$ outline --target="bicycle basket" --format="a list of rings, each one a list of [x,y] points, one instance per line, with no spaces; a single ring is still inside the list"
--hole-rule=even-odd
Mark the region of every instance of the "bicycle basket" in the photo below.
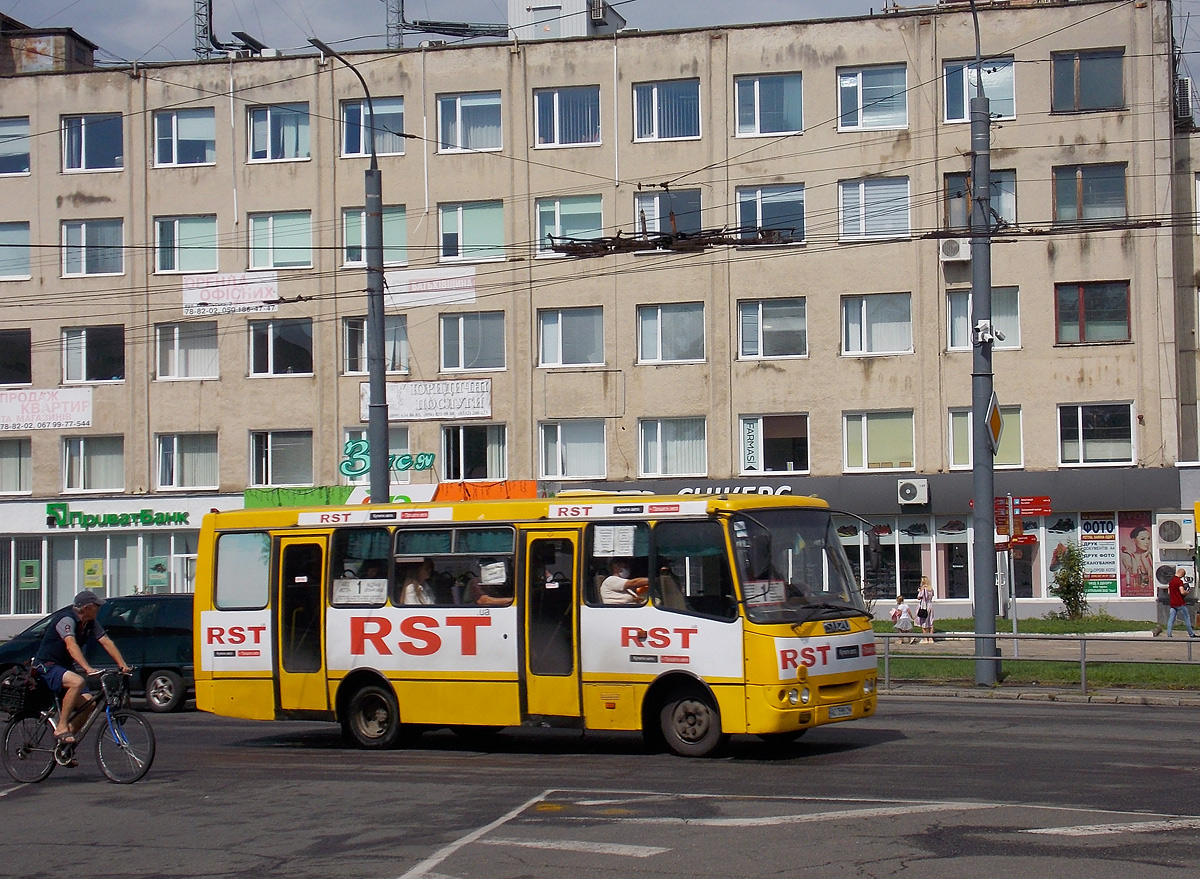
[[[27,702],[31,702],[31,692],[38,684],[27,669],[17,668],[0,680],[0,712],[4,712],[14,716],[20,713],[26,708]]]
[[[125,707],[130,703],[128,678],[118,672],[109,672],[101,675],[101,686],[108,704],[114,707]]]

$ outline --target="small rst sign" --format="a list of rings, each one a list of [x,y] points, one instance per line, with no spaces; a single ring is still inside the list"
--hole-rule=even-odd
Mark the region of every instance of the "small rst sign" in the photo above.
[[[783,681],[796,680],[800,668],[807,668],[809,676],[813,676],[874,669],[876,665],[876,650],[872,634],[868,632],[861,632],[857,636],[824,638],[776,638],[775,642],[779,680]]]

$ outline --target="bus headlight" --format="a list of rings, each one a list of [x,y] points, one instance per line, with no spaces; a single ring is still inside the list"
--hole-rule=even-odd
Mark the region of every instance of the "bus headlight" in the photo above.
[[[801,690],[800,695],[800,699],[801,703],[807,705],[809,702],[811,697],[809,689],[806,687]]]
[[[799,693],[795,688],[789,690],[787,694],[787,698],[789,703],[794,706],[799,703]]]
[[[864,695],[870,695],[875,691],[876,681],[874,678],[868,678],[864,681],[863,690]]]

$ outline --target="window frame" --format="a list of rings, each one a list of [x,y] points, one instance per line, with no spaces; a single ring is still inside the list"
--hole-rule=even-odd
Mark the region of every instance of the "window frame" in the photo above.
[[[766,413],[739,416],[739,474],[746,476],[805,475],[811,472],[811,424],[810,413]],[[766,465],[765,445],[766,419],[786,419],[803,418],[805,425],[805,459],[803,467],[788,469],[769,469]],[[750,436],[748,425],[755,422],[759,425],[756,439],[759,444],[759,456],[763,461],[763,467],[758,469],[748,467],[748,443]]]
[[[1,154],[5,157],[24,156],[23,168],[8,171],[0,170],[0,177],[16,177],[29,176],[32,168],[30,142],[30,120],[28,116],[7,116],[0,118],[0,124],[6,128],[17,129],[16,133],[0,133],[0,143],[7,144],[18,143],[24,140],[24,150],[6,151]],[[22,164],[18,160],[15,164]]]
[[[904,130],[909,127],[907,63],[900,63],[873,64],[838,68],[836,72],[837,103],[838,107],[837,131],[846,132]],[[904,81],[900,91],[864,104],[864,93],[863,74],[868,71],[903,71]],[[898,94],[903,100],[904,118],[902,123],[869,123],[867,111],[885,100],[895,99]],[[846,89],[845,77],[855,76],[856,104],[853,111],[857,121],[851,124],[846,121],[849,111],[842,105]]]
[[[104,435],[88,435],[79,436],[65,436],[61,437],[62,449],[62,482],[64,494],[78,494],[123,491],[126,484],[124,436],[120,434]],[[94,445],[105,440],[119,440],[121,449],[121,476],[120,485],[93,485],[88,448],[89,443]],[[73,448],[77,449],[78,468],[71,467]],[[71,484],[72,474],[77,471],[80,482],[77,486]]]
[[[178,490],[197,491],[220,490],[220,481],[219,440],[217,431],[191,431],[187,432],[162,433],[156,434],[155,491],[174,491]],[[190,484],[179,478],[181,453],[179,447],[182,438],[211,438],[213,462],[212,471],[215,478],[212,484]],[[170,468],[174,478],[172,482],[164,484],[162,478],[165,462],[164,457],[168,452],[167,444],[172,458]],[[207,454],[208,449],[196,453]],[[191,450],[186,454],[194,454]]]
[[[804,106],[803,93],[803,76],[801,71],[787,72],[752,74],[735,76],[733,102],[735,136],[740,138],[771,137],[804,133],[803,115]],[[763,130],[762,122],[763,112],[761,91],[763,80],[773,80],[783,82],[786,89],[786,81],[794,79],[798,82],[800,92],[799,109],[799,127]],[[742,90],[744,86],[749,86],[753,89],[750,98],[754,118],[751,127],[744,126],[741,112],[742,106]]]
[[[503,310],[457,312],[440,315],[439,324],[440,372],[498,372],[507,370],[507,324],[506,315]],[[476,336],[481,339],[488,328],[498,321],[500,329],[500,343],[501,363],[497,366],[465,366],[468,319],[476,321]],[[446,335],[448,322],[457,322],[457,338],[458,360],[457,365],[447,365]],[[475,359],[483,352],[481,347]]]
[[[315,373],[315,354],[314,319],[306,317],[297,318],[272,318],[260,320],[251,320],[247,322],[248,339],[248,367],[247,376],[251,378],[312,377]],[[284,331],[294,327],[299,329],[302,325],[307,327],[309,369],[305,371],[291,372],[276,372],[276,348],[281,342],[288,341],[282,338]],[[256,339],[265,337],[266,346],[265,353],[267,369],[262,371],[256,370],[258,349]]]
[[[604,342],[604,327],[603,306],[575,306],[563,308],[537,309],[538,329],[538,366],[542,368],[561,368],[604,367],[606,360]],[[583,317],[585,312],[587,317],[592,317],[599,322],[599,331],[598,360],[567,361],[564,357],[564,348],[578,349],[584,347],[581,343],[574,343],[569,346],[565,345],[565,328],[569,322],[564,320],[564,315],[572,313],[576,316]],[[553,314],[557,330],[555,346],[558,360],[547,360],[547,322]]]
[[[491,481],[508,479],[507,457],[508,447],[507,425],[503,423],[472,423],[470,424],[443,424],[440,428],[443,481],[452,482]],[[487,472],[482,476],[466,476],[465,471],[467,444],[463,441],[464,432],[484,430],[485,468],[489,466],[487,450],[492,443],[495,436],[499,436],[502,453],[498,473]],[[457,456],[453,452],[453,443],[449,440],[452,434],[458,435]]]
[[[313,454],[315,447],[313,430],[262,430],[250,432],[250,452],[248,456],[249,470],[249,486],[254,487],[304,487],[313,485],[315,470],[313,459]],[[308,481],[283,483],[274,481],[275,472],[275,438],[283,438],[288,436],[299,438],[307,436],[309,453],[308,474]],[[261,472],[264,481],[257,480]],[[261,451],[263,457],[261,461],[258,456]]]
[[[195,381],[220,379],[220,360],[218,326],[217,321],[184,321],[159,323],[155,325],[155,381]],[[184,352],[181,342],[185,329],[211,330],[211,336],[214,370],[211,374],[185,374],[180,367]],[[160,368],[164,359],[164,353],[173,364],[174,372],[164,374]],[[199,339],[208,337],[207,333],[199,332],[194,335]],[[170,337],[165,336],[170,330]]]
[[[1109,162],[1105,163],[1082,163],[1052,166],[1053,225],[1058,226],[1082,226],[1126,223],[1129,219],[1128,164],[1124,162]],[[1103,170],[1121,169],[1122,197],[1121,212],[1119,216],[1086,216],[1089,210],[1094,211],[1100,206],[1094,203],[1089,206],[1086,196],[1088,184],[1089,171],[1093,172],[1093,180],[1104,177],[1115,179],[1115,174],[1104,175]],[[1067,179],[1069,174],[1074,177],[1074,216],[1065,218],[1060,215],[1065,205],[1060,203],[1061,178]]]
[[[1058,440],[1058,466],[1063,467],[1078,467],[1085,468],[1123,466],[1129,466],[1137,463],[1138,455],[1136,440],[1136,432],[1133,428],[1134,422],[1133,402],[1112,402],[1108,403],[1062,403],[1057,406],[1056,429]],[[1102,408],[1125,409],[1128,413],[1129,434],[1128,439],[1130,454],[1129,459],[1085,461],[1085,449],[1088,441],[1085,436],[1084,417],[1084,409],[1098,409]],[[1066,460],[1064,453],[1068,440],[1063,433],[1063,415],[1072,410],[1076,411],[1075,425],[1078,431],[1079,460]],[[1097,442],[1094,437],[1091,442]]]
[[[707,363],[707,332],[705,303],[701,301],[690,301],[637,305],[636,311],[637,349],[638,353],[636,363],[650,365],[700,363]],[[682,315],[693,311],[699,308],[701,333],[700,344],[700,356],[695,358],[684,358],[668,357],[664,349],[664,340],[675,333],[664,332],[664,310]],[[654,314],[654,326],[655,336],[654,343],[655,357],[644,357],[643,340],[645,331],[644,322],[652,310]]]
[[[843,455],[843,473],[868,473],[914,472],[917,468],[915,457],[916,453],[915,434],[916,421],[914,409],[886,409],[882,410],[850,410],[842,413]],[[884,417],[907,414],[909,430],[909,450],[913,457],[911,461],[888,462],[894,465],[889,467],[872,466],[870,459],[870,424],[872,417]],[[863,464],[856,466],[850,466],[850,419],[862,418],[859,430],[859,440],[862,452]]]
[[[366,316],[345,317],[342,322],[342,375],[368,375]],[[385,374],[394,375],[408,374],[411,348],[407,333],[407,314],[384,314],[385,356]],[[391,368],[396,361],[389,357],[386,350],[389,345],[388,335],[398,328],[400,332],[401,365],[399,369]],[[351,353],[356,348],[357,352],[354,356],[363,365],[361,370],[354,369]],[[355,342],[355,336],[360,338]]]
[[[1131,282],[1126,280],[1106,281],[1061,282],[1054,285],[1054,307],[1055,347],[1074,347],[1084,345],[1111,344],[1127,344],[1132,342],[1132,319]],[[1126,329],[1125,338],[1087,338],[1087,305],[1085,297],[1089,291],[1098,294],[1103,292],[1102,287],[1124,286]],[[1060,292],[1068,292],[1073,286],[1076,290],[1076,301],[1078,305],[1078,317],[1077,321],[1079,338],[1068,340],[1062,339],[1063,327],[1062,322]]]
[[[28,376],[14,381],[6,380],[0,373],[0,387],[8,388],[32,385],[32,328],[12,327],[0,328],[0,363],[10,364],[17,369],[21,369],[21,376]],[[19,356],[9,359],[10,352],[18,352]]]
[[[311,115],[307,101],[251,105],[246,109],[247,129],[247,164],[255,164],[311,161]],[[303,119],[296,123],[297,138],[295,155],[288,155],[284,143],[279,144],[280,155],[275,155],[275,134],[282,135],[284,128],[275,131],[277,114],[285,119],[289,114]],[[255,146],[259,138],[258,126],[264,127],[265,143],[260,155],[255,154],[261,151]]]
[[[603,141],[603,121],[599,85],[576,85],[534,89],[533,139],[534,149],[557,149],[601,146]],[[563,92],[586,92],[594,93],[595,99],[595,139],[572,141],[563,139],[561,97]],[[552,105],[549,109],[549,120],[553,129],[554,140],[545,140],[542,128],[543,118],[543,101],[548,97],[552,99]],[[586,111],[591,112],[593,108],[589,106]]]
[[[703,136],[703,115],[701,111],[701,102],[700,77],[682,77],[678,78],[638,82],[632,83],[633,139],[635,143],[644,142],[700,140]],[[677,136],[662,136],[658,133],[665,127],[661,115],[665,109],[660,103],[660,86],[675,83],[693,83],[695,87],[695,133]],[[641,126],[640,102],[645,99],[640,97],[639,89],[649,89],[651,102],[649,113],[652,118],[651,133],[643,133]]]
[[[375,156],[399,156],[405,154],[405,109],[403,96],[383,96],[369,101],[365,99],[346,99],[341,101],[340,158],[369,158],[371,154],[370,131],[370,110],[375,109]],[[379,130],[384,121],[398,116],[400,120],[400,131]],[[397,141],[398,149],[380,148],[380,136],[391,134]],[[358,151],[350,150],[351,131],[357,128]],[[357,110],[358,117],[356,121],[350,120],[350,112]]]
[[[117,384],[125,381],[127,363],[125,329],[124,324],[106,324],[102,325],[72,326],[63,327],[61,331],[62,357],[62,382],[66,385]],[[88,371],[89,366],[98,367],[101,362],[90,362],[88,337],[90,332],[94,339],[93,344],[103,344],[104,340],[98,331],[115,329],[120,329],[121,344],[120,349],[120,358],[121,376],[117,378],[91,378]],[[69,351],[71,347],[70,338],[79,338],[79,363],[83,373],[81,377],[72,377],[69,373]]]
[[[1005,334],[1005,340],[996,339],[993,345],[993,350],[1016,350],[1021,348],[1020,317],[1020,288],[1016,286],[994,286],[992,290],[992,314],[993,326]],[[973,350],[973,341],[971,337],[971,318],[972,294],[970,288],[951,288],[946,290],[947,326],[946,348],[947,352],[961,352]],[[999,292],[1007,295],[1008,290],[1016,297],[1016,326],[1014,330],[1007,322],[1003,327],[997,324],[995,313],[995,301]],[[965,328],[965,339],[959,344],[955,344],[955,310],[952,298],[964,297],[966,320]]]
[[[703,416],[685,416],[681,417],[638,419],[638,478],[695,477],[706,477],[708,473],[708,449],[707,418]],[[666,442],[662,436],[662,428],[665,423],[681,424],[685,422],[697,422],[702,426],[704,457],[703,467],[694,472],[671,472],[664,465]],[[652,424],[658,436],[654,441],[657,445],[657,460],[653,462],[656,469],[649,469],[646,457],[646,428]]]
[[[943,94],[942,110],[944,124],[970,123],[970,100],[976,95],[976,63],[974,59],[943,60],[942,90]],[[1017,118],[1016,101],[1015,65],[1013,56],[986,58],[982,60],[984,94],[989,99],[990,120],[1012,121]],[[996,70],[990,71],[993,75],[1001,68],[1008,68],[1007,82],[1010,92],[1003,98],[1012,104],[1012,114],[998,113],[994,111],[995,98],[989,93],[989,65],[995,66]],[[961,79],[962,106],[953,108],[960,111],[961,115],[952,115],[950,81],[952,77]]]
[[[634,193],[634,235],[640,237],[643,233],[641,219],[645,212],[647,219],[645,231],[647,235],[674,235],[670,227],[670,216],[674,212],[676,220],[676,229],[678,234],[698,233],[703,227],[702,202],[702,191],[699,187],[670,190],[648,190]],[[691,204],[681,205],[684,209],[682,213],[675,211],[673,202],[677,199],[687,198],[691,199],[694,195],[695,209],[691,210]],[[681,217],[686,219],[681,223]]]
[[[1072,114],[1117,111],[1127,109],[1127,101],[1124,71],[1125,51],[1123,47],[1071,50],[1051,53],[1051,77],[1050,114]],[[1106,58],[1114,58],[1119,62],[1121,91],[1120,103],[1085,107],[1081,106],[1081,87],[1086,77],[1081,77],[1081,69],[1084,59],[1100,60]],[[1057,72],[1059,63],[1069,60],[1072,66],[1072,99],[1070,107],[1058,106]]]
[[[780,237],[778,241],[768,241],[768,245],[793,245],[806,243],[806,209],[805,186],[801,183],[795,183],[768,185],[740,186],[735,188],[735,197],[739,227],[745,230],[742,235],[743,238],[753,238],[769,232],[781,233],[785,227],[768,226],[764,224],[764,203],[770,204],[781,196],[790,194],[797,197],[780,202],[792,206],[798,204],[800,213],[799,233],[798,237]],[[745,211],[753,205],[755,223],[751,224],[746,223]],[[754,232],[748,231],[751,226],[758,231]],[[795,226],[786,227],[795,230]]]
[[[10,469],[9,460],[16,478],[17,488],[7,488],[0,480],[0,496],[10,497],[32,494],[32,471],[31,436],[10,436],[6,434],[0,436],[0,473],[7,475]],[[15,455],[10,458],[5,455],[10,448],[15,451]]]
[[[971,407],[950,407],[948,411],[947,458],[947,466],[950,471],[963,471],[973,469],[973,413]],[[1001,444],[1002,448],[1007,445],[1014,423],[1008,419],[1015,417],[1015,425],[1017,432],[1016,446],[1017,458],[1016,462],[1003,462],[999,460],[999,452],[993,455],[993,469],[1019,470],[1024,468],[1022,407],[1017,405],[999,407],[1003,425]],[[955,432],[957,416],[966,431],[966,461],[962,462],[955,459],[956,438]]]
[[[536,257],[541,258],[561,258],[566,254],[555,253],[550,237],[566,237],[578,239],[597,238],[601,237],[604,231],[603,196],[599,194],[571,196],[557,196],[535,199],[534,217],[537,228]],[[578,235],[565,235],[563,225],[563,208],[570,205],[586,206],[595,209],[586,211],[580,215],[594,216],[599,219],[599,226],[594,229],[582,229]],[[554,218],[554,228],[551,232],[543,222],[543,212],[548,208],[553,210]]]
[[[858,178],[838,181],[838,210],[839,242],[851,242],[881,240],[902,240],[912,238],[911,213],[911,179],[907,176],[885,176]],[[871,191],[885,185],[893,185],[902,180],[905,188],[903,229],[870,232],[867,227],[872,214],[881,217],[889,215],[892,211],[881,212],[879,205],[872,206],[872,201],[869,197]],[[846,194],[851,186],[857,188],[858,208],[856,215],[856,232],[847,232],[849,213],[846,208]],[[882,197],[885,206],[890,197]],[[882,196],[876,195],[877,200]]]
[[[435,98],[437,113],[437,154],[464,154],[501,151],[504,147],[502,90],[487,90],[441,93],[437,94]],[[462,145],[463,133],[463,98],[495,96],[494,104],[497,116],[498,144],[475,147]],[[443,136],[445,121],[444,113],[446,104],[453,100],[455,114],[454,127],[456,142],[452,145]]]
[[[292,211],[254,212],[247,215],[247,236],[248,242],[247,261],[248,271],[267,271],[281,269],[309,269],[314,268],[312,238],[312,212],[308,210]],[[277,261],[277,251],[289,251],[302,249],[294,246],[281,246],[277,240],[276,223],[283,217],[306,217],[308,243],[304,248],[307,252],[307,262]],[[265,245],[256,245],[256,226],[265,221],[267,225]],[[256,263],[256,253],[260,251],[265,252],[268,261],[264,264]]]
[[[840,304],[842,345],[840,355],[846,357],[864,357],[909,355],[915,353],[915,344],[912,309],[912,293],[902,292],[895,292],[842,295]],[[880,302],[883,297],[902,297],[907,304],[908,326],[907,348],[876,350],[869,347],[869,337],[875,325],[870,319],[869,306],[872,301]],[[859,349],[851,348],[849,320],[852,304],[858,302],[859,325],[861,329],[861,340]]]
[[[400,205],[383,205],[382,210],[383,216],[382,221],[383,237],[382,246],[384,266],[408,266],[407,214],[405,205]],[[341,268],[361,268],[367,266],[365,237],[366,229],[366,208],[348,207],[342,209],[341,240]],[[357,222],[360,244],[351,245],[351,218]],[[402,241],[398,244],[394,240],[389,243],[389,233],[396,234],[398,229]],[[351,254],[352,246],[361,251],[361,259],[352,259]]]
[[[604,418],[580,418],[578,419],[559,419],[540,422],[538,427],[539,465],[539,479],[567,481],[585,479],[607,479],[607,430]],[[566,473],[568,444],[563,439],[563,426],[599,428],[600,464],[599,472]],[[547,458],[551,430],[555,434],[553,444],[557,465],[556,472],[551,472]],[[594,444],[587,447],[594,450]]]
[[[154,149],[153,162],[155,168],[212,166],[216,165],[216,134],[215,107],[199,107],[157,111],[154,115]],[[211,152],[214,157],[210,160],[192,162],[179,160],[180,149],[179,118],[180,114],[191,114],[198,117],[206,111],[211,121],[211,140],[202,141],[209,146],[206,152]],[[170,144],[172,161],[162,162],[161,149],[165,142]],[[170,119],[170,130],[165,138],[161,127],[162,121]]]
[[[943,225],[946,231],[968,234],[972,231],[970,226],[973,209],[973,202],[970,171],[945,173],[943,180]],[[989,205],[992,215],[989,225],[992,230],[1018,226],[1017,178],[1015,169],[991,169],[989,173]],[[1002,201],[1011,194],[1012,217],[1005,216],[995,208],[997,201]],[[961,199],[964,222],[960,225],[955,223],[953,215],[958,209],[953,203]],[[961,180],[961,188],[955,185]],[[1004,189],[1010,184],[1010,189]]]
[[[0,229],[7,230],[7,234],[16,233],[18,237],[23,228],[24,243],[0,244],[0,255],[10,248],[16,251],[15,257],[11,262],[14,267],[24,269],[24,271],[11,271],[6,268],[10,261],[6,259],[0,258],[0,281],[19,281],[32,280],[31,236],[31,221],[9,221],[0,222]]]
[[[807,304],[805,296],[737,300],[737,324],[736,333],[738,351],[737,360],[756,361],[782,359],[803,359],[809,357],[807,318]],[[764,306],[781,306],[786,304],[799,305],[804,313],[803,343],[801,352],[782,354],[765,354],[767,336],[764,331]],[[750,306],[754,306],[757,326],[756,333],[757,353],[748,353],[745,345],[747,328],[745,310]]]
[[[99,113],[65,114],[61,117],[60,125],[62,150],[61,161],[62,172],[68,174],[118,172],[123,171],[125,154],[124,141],[124,116],[119,112],[114,113]],[[117,164],[92,166],[88,163],[89,137],[101,137],[101,134],[88,136],[89,126],[93,127],[112,120],[117,120],[120,139],[119,149],[120,153],[116,158]],[[69,162],[70,149],[68,141],[71,136],[70,128],[78,120],[79,156],[79,166],[72,166]]]
[[[504,227],[503,200],[483,200],[477,201],[442,203],[438,204],[439,237],[438,242],[439,262],[498,262],[506,259],[505,244],[503,239]],[[481,243],[464,243],[464,219],[474,210],[497,208],[500,214],[499,221],[501,240],[498,244]],[[446,218],[452,214],[457,228],[454,254],[447,255],[446,236]]]
[[[123,218],[90,218],[78,220],[61,220],[62,278],[103,277],[101,276],[116,277],[125,275],[124,246],[124,229]],[[115,252],[119,267],[118,271],[87,271],[89,259],[89,249],[99,251],[98,260],[106,260],[104,252],[111,250]],[[119,230],[119,243],[115,245],[88,243],[89,230],[96,231],[105,228],[115,228]],[[73,251],[77,251],[76,259],[83,270],[76,272],[68,272],[68,265],[72,258]],[[79,244],[71,244],[68,240],[71,234],[71,230],[75,230],[79,238]]]
[[[214,273],[219,270],[218,219],[217,214],[200,214],[196,215],[154,216],[154,274],[195,274]],[[211,267],[199,268],[179,268],[182,249],[203,250],[203,244],[199,246],[191,244],[182,245],[179,228],[180,221],[197,220],[211,220]],[[170,252],[174,264],[173,268],[164,268],[162,264],[163,250],[162,235],[164,223],[171,223],[173,230],[173,241]]]

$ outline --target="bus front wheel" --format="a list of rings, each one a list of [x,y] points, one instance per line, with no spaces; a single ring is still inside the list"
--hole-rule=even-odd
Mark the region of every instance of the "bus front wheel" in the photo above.
[[[697,757],[707,756],[719,748],[728,738],[721,732],[721,722],[719,710],[709,695],[697,693],[685,693],[669,697],[660,711],[660,727],[662,735],[669,749],[680,756]]]
[[[362,749],[390,749],[399,742],[401,726],[397,701],[390,689],[377,685],[367,685],[357,690],[348,701],[342,724],[344,736]]]

